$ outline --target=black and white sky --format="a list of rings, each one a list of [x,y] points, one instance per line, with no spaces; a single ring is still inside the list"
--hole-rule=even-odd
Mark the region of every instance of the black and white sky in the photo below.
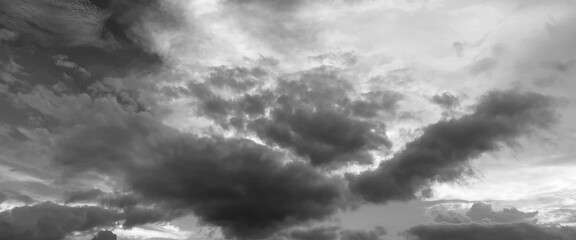
[[[576,51],[576,1],[570,0],[121,0],[0,0],[0,240],[395,240],[576,240]]]

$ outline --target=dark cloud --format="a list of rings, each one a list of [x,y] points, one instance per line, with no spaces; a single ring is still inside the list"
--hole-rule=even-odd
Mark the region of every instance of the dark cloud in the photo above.
[[[415,240],[484,240],[488,239],[493,240],[524,240],[528,239],[535,240],[565,240],[576,239],[576,229],[568,227],[548,227],[524,223],[492,224],[475,224],[455,224],[447,225],[443,224],[431,225],[422,225],[413,227],[407,230],[407,235],[411,237]]]
[[[19,67],[11,69],[20,70],[6,75],[1,73],[0,85],[6,84],[8,93],[18,94],[31,92],[35,86],[40,85],[50,88],[59,93],[88,93],[95,97],[100,97],[102,93],[114,95],[118,101],[135,111],[141,111],[146,109],[139,100],[137,92],[124,89],[111,88],[103,89],[99,81],[106,79],[138,73],[142,75],[153,72],[163,63],[161,57],[151,49],[151,25],[160,29],[170,29],[179,28],[181,19],[180,12],[172,3],[150,0],[95,1],[86,0],[57,2],[45,0],[35,0],[16,1],[0,0],[0,29],[12,32],[15,37],[10,41],[0,43],[0,63]],[[0,103],[5,106],[9,103]],[[3,96],[0,101],[4,101]]]
[[[431,101],[436,104],[444,108],[448,109],[452,109],[458,106],[459,105],[459,101],[457,97],[451,94],[452,93],[444,92],[446,93],[439,94],[432,96]]]
[[[115,222],[121,219],[120,214],[114,211],[96,207],[71,207],[59,205],[49,202],[42,203],[30,206],[17,207],[0,213],[0,239],[21,240],[59,240],[63,239],[69,234],[75,231],[87,231],[99,227],[113,226]]]
[[[247,140],[200,139],[184,136],[163,144],[157,153],[162,159],[149,167],[137,170],[138,174],[129,175],[129,181],[134,191],[141,194],[146,198],[169,203],[173,206],[180,206],[191,209],[204,222],[222,227],[225,233],[232,236],[247,237],[263,237],[287,226],[311,220],[320,220],[335,212],[341,199],[340,185],[335,179],[329,178],[305,165],[297,163],[282,163],[278,161],[278,155],[267,148]]]
[[[375,170],[369,171],[350,177],[349,188],[367,201],[381,203],[392,200],[407,200],[415,198],[415,193],[425,188],[434,182],[442,182],[453,181],[472,173],[467,164],[469,160],[477,157],[484,153],[498,149],[500,144],[513,144],[515,139],[533,130],[547,128],[556,120],[554,99],[535,93],[522,93],[514,91],[497,91],[485,95],[472,113],[457,119],[444,120],[426,127],[422,136],[407,144],[405,148],[397,154],[390,160],[384,162]]]
[[[294,162],[283,163],[281,154],[265,146],[243,139],[202,138],[163,128],[162,124],[143,117],[128,117],[112,125],[94,125],[90,128],[81,128],[61,141],[54,157],[54,164],[68,173],[77,174],[86,171],[94,171],[124,178],[125,185],[148,202],[153,202],[168,212],[192,211],[205,223],[221,227],[227,235],[248,238],[264,237],[288,226],[292,226],[303,222],[323,219],[339,209],[343,198],[343,184],[334,178],[328,177],[306,164]],[[145,211],[141,208],[124,208],[127,219],[126,227],[147,222],[162,221],[178,216],[157,211]],[[131,214],[136,217],[133,222],[128,219]]]
[[[515,208],[507,208],[497,211],[493,210],[491,205],[479,202],[475,202],[465,214],[452,211],[434,213],[434,222],[439,223],[459,224],[460,223],[503,223],[526,222],[531,222],[535,223],[537,220],[535,218],[539,211],[531,212],[522,212]]]
[[[110,231],[100,231],[91,239],[94,240],[117,240],[117,235]]]
[[[446,212],[441,212],[437,214],[434,215],[434,222],[437,223],[447,223],[452,224],[467,223],[471,223],[472,221],[471,219],[463,215],[463,214],[452,211],[448,211]]]
[[[111,1],[89,0],[58,2],[43,0],[36,1],[26,0],[17,2],[2,0],[0,4],[1,8],[0,17],[3,21],[0,25],[15,32],[19,41],[39,44],[44,46],[71,47],[83,46],[112,48],[121,47],[146,52],[148,36],[144,36],[142,25],[144,20],[153,20],[157,24],[167,27],[174,27],[180,24],[177,15],[179,11],[170,11],[178,9],[154,0],[131,0]]]
[[[319,166],[352,162],[363,164],[368,164],[372,162],[372,158],[367,151],[379,149],[383,147],[389,147],[390,143],[387,139],[376,133],[378,126],[366,122],[356,121],[348,116],[328,111],[317,110],[315,111],[310,111],[299,109],[291,111],[283,108],[275,110],[271,119],[259,119],[251,123],[248,127],[255,131],[261,137],[270,142],[285,147],[292,148],[300,155],[308,157],[313,165]]]
[[[376,121],[377,117],[394,113],[403,95],[392,91],[377,91],[360,94],[356,93],[351,84],[340,76],[338,70],[327,68],[320,68],[299,73],[292,76],[279,77],[277,85],[273,88],[252,92],[266,83],[261,79],[270,74],[262,68],[248,69],[243,70],[236,68],[225,70],[219,68],[211,74],[204,84],[190,84],[191,93],[200,100],[200,111],[217,121],[225,128],[232,127],[242,131],[252,131],[269,144],[273,144],[293,150],[299,155],[309,159],[314,166],[329,167],[336,167],[350,163],[368,164],[373,161],[369,151],[389,148],[391,144],[384,132],[386,127],[380,122]],[[216,91],[228,88],[247,93],[230,100],[217,96]]]
[[[505,208],[499,211],[494,211],[491,205],[483,203],[475,203],[471,207],[466,214],[467,217],[476,222],[480,222],[485,221],[499,223],[506,223],[526,221],[532,221],[539,211],[531,212],[524,212],[520,211],[515,208]]]

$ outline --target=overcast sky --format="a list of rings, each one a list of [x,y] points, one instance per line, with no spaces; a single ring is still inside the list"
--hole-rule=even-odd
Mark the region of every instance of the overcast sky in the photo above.
[[[465,240],[576,239],[576,66],[576,2],[569,0],[100,0],[53,1],[49,0],[0,0],[0,240],[211,240],[215,239],[262,240]]]

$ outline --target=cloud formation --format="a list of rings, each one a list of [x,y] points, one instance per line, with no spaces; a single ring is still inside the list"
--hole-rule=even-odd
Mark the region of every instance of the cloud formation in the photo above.
[[[107,174],[123,176],[128,187],[148,201],[153,201],[176,210],[190,210],[206,223],[222,227],[225,233],[231,236],[248,237],[262,237],[284,227],[311,220],[320,220],[330,215],[340,208],[342,201],[342,184],[338,180],[327,176],[305,164],[294,162],[283,163],[281,154],[267,147],[244,139],[202,138],[189,134],[181,134],[162,128],[161,124],[145,118],[130,117],[116,125],[93,126],[83,129],[62,141],[54,159],[56,165],[70,172],[95,171]],[[144,214],[138,211],[132,212],[142,219],[165,219],[163,215],[148,212]],[[75,194],[77,199],[80,194]]]
[[[499,144],[511,144],[514,140],[536,128],[540,129],[547,128],[555,121],[555,104],[553,99],[537,93],[523,93],[515,91],[499,91],[486,94],[476,106],[473,113],[457,119],[444,120],[426,127],[422,135],[408,144],[390,160],[382,162],[378,168],[374,170],[351,176],[349,186],[351,190],[369,202],[383,203],[392,200],[407,200],[415,198],[415,194],[434,182],[444,182],[453,181],[473,173],[467,166],[468,161],[479,156],[483,153],[498,149]]]
[[[388,114],[393,114],[403,95],[392,91],[373,91],[363,94],[357,93],[349,81],[342,77],[338,69],[322,68],[314,69],[286,76],[279,76],[276,85],[269,89],[258,90],[267,83],[263,80],[274,75],[262,68],[246,69],[229,69],[217,68],[209,76],[204,84],[190,84],[191,93],[200,100],[199,106],[200,110],[226,128],[233,127],[240,131],[254,132],[263,140],[269,144],[276,144],[282,147],[294,150],[298,155],[309,159],[312,165],[320,167],[337,167],[351,163],[368,164],[373,160],[369,152],[389,148],[392,144],[386,137],[384,124],[378,121],[378,117]],[[216,91],[230,88],[244,93],[231,100],[218,96]]]
[[[505,208],[499,211],[494,211],[491,206],[492,205],[481,203],[475,203],[471,207],[466,214],[466,216],[475,222],[480,222],[485,221],[497,223],[506,223],[526,221],[534,220],[534,218],[538,213],[538,211],[532,212],[522,212],[515,208]]]
[[[0,213],[0,238],[14,240],[61,240],[69,234],[75,231],[87,231],[99,227],[113,227],[115,222],[122,219],[121,215],[117,212],[97,207],[71,207],[59,205],[49,202],[46,202],[29,206],[17,207]]]
[[[444,240],[448,239],[455,240],[483,240],[487,239],[500,240],[523,240],[527,239],[540,240],[567,240],[576,238],[576,229],[568,227],[548,227],[535,225],[527,223],[490,224],[489,224],[459,224],[445,225],[441,224],[433,225],[421,225],[410,228],[406,234],[416,240]]]
[[[378,226],[368,230],[350,229],[344,229],[340,227],[336,226],[323,226],[319,227],[313,227],[304,229],[300,229],[289,231],[288,233],[284,232],[275,236],[280,239],[291,240],[382,240],[387,233],[386,229],[384,227]],[[275,239],[274,237],[271,239]]]
[[[525,222],[536,223],[538,219],[534,218],[538,215],[539,211],[529,212],[523,212],[513,207],[511,208],[504,208],[501,210],[495,211],[490,204],[480,202],[476,202],[467,210],[465,214],[463,214],[453,211],[439,212],[434,214],[434,222],[439,223],[457,224],[462,223],[506,223]]]

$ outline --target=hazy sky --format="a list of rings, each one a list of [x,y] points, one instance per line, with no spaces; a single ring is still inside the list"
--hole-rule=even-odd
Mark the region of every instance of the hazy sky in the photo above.
[[[275,240],[455,240],[576,239],[576,107],[576,2],[569,0],[84,0],[66,1],[36,0],[0,0],[0,239],[15,240],[144,240],[256,239]]]

